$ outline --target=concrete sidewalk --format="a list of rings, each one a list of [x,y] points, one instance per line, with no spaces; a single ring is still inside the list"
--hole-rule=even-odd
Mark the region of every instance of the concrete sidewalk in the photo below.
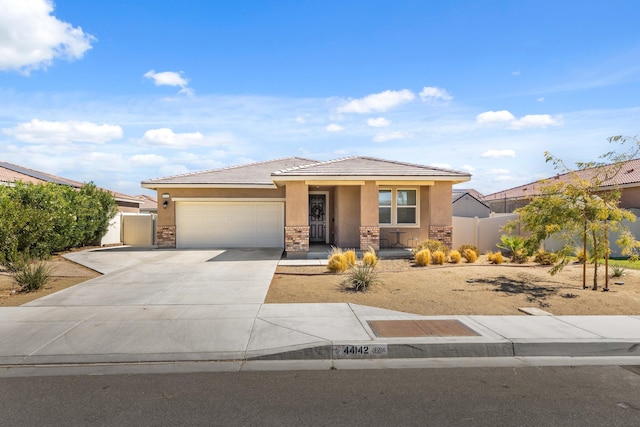
[[[280,259],[279,250],[213,250],[191,251],[167,250],[135,251],[123,249],[70,254],[76,261],[108,274],[20,307],[0,308],[0,365],[11,366],[46,364],[60,364],[259,360],[417,359],[424,358],[561,356],[565,357],[640,356],[640,316],[447,316],[427,317],[351,304],[263,304],[271,278]],[[382,337],[376,334],[372,321],[443,321],[461,325],[473,333],[467,336]]]

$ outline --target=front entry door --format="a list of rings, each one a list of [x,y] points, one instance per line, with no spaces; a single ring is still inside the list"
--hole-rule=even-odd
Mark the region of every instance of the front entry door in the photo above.
[[[313,194],[309,196],[309,224],[310,228],[309,241],[311,243],[326,243],[326,195],[319,195]]]

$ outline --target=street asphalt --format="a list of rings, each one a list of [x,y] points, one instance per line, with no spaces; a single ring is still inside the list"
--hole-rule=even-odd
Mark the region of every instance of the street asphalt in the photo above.
[[[176,250],[140,249],[120,247],[67,254],[68,259],[101,272],[102,276],[18,307],[0,307],[0,375],[9,368],[48,365],[129,363],[162,363],[276,361],[294,366],[296,362],[348,363],[352,360],[386,362],[393,360],[419,360],[449,358],[518,358],[567,357],[576,359],[609,357],[638,364],[640,356],[640,316],[422,316],[353,304],[263,304],[278,262],[307,262],[281,260],[281,249]],[[472,336],[378,337],[369,322],[383,320],[455,320],[474,332]]]

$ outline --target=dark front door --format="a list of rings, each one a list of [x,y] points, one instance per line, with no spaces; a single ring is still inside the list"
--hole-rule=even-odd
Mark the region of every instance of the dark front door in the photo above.
[[[310,228],[309,241],[311,243],[325,243],[326,239],[326,195],[317,195],[313,194],[309,196],[309,224]]]

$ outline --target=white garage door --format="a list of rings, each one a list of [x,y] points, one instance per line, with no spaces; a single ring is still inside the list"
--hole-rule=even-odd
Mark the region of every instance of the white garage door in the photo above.
[[[178,248],[199,248],[284,247],[284,203],[280,202],[176,202],[176,244]]]

